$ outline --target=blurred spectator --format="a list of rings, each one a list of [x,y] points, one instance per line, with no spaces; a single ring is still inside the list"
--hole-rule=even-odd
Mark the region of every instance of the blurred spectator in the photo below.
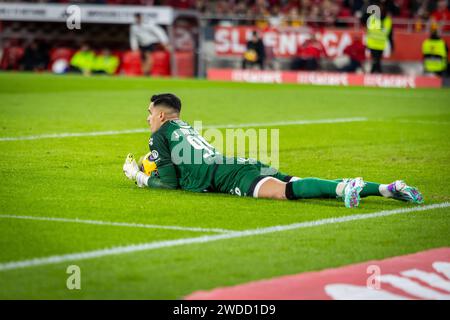
[[[176,9],[184,10],[189,9],[191,9],[195,7],[195,0],[171,0],[166,4]]]
[[[362,17],[363,13],[363,8],[364,6],[366,1],[362,0],[345,0],[344,2],[344,6],[350,9],[353,15],[358,18]]]
[[[340,9],[339,5],[329,0],[324,0],[321,5],[321,16],[324,20],[325,25],[328,26],[334,26],[336,22],[337,17],[340,10]]]
[[[354,21],[352,18],[352,13],[350,9],[350,8],[343,6],[339,6],[336,2],[335,7],[335,9],[337,13],[336,18],[335,25],[338,27],[347,27],[349,26],[349,22]],[[345,20],[347,21],[342,21]]]
[[[430,37],[423,42],[422,47],[423,56],[424,62],[424,69],[425,73],[433,73],[437,74],[441,76],[445,74],[447,70],[448,66],[448,47],[446,43],[439,35],[437,29],[434,29],[431,33]]]
[[[301,0],[287,0],[283,2],[281,2],[280,7],[282,13],[288,16],[292,9],[296,9],[298,13],[300,13],[301,5]]]
[[[266,56],[265,52],[265,48],[262,40],[259,36],[258,32],[253,31],[251,40],[247,42],[247,46],[242,63],[242,68],[245,69],[248,67],[252,67],[256,65],[262,70],[264,69],[264,64]]]
[[[320,7],[317,5],[313,5],[310,9],[310,10],[308,14],[308,19],[312,20],[311,21],[308,25],[314,28],[316,28],[320,27],[321,23],[320,22],[321,18],[320,13]]]
[[[312,0],[301,0],[301,6],[302,14],[305,14],[303,15],[307,16],[309,15],[309,11],[312,5]]]
[[[321,42],[316,38],[315,34],[311,34],[311,39],[305,41],[303,45],[298,48],[296,56],[292,62],[291,67],[292,70],[307,70],[309,71],[318,70],[320,66],[320,59],[323,57],[328,57],[325,49]]]
[[[49,56],[48,49],[44,42],[40,42],[32,41],[30,45],[24,50],[24,54],[20,62],[20,69],[27,71],[41,71],[46,70],[49,62]]]
[[[283,14],[288,14],[292,8],[297,8],[300,16],[307,19],[311,17],[315,18],[319,17],[325,25],[335,25],[338,18],[342,16],[346,17],[353,16],[359,19],[363,17],[366,13],[366,9],[368,5],[380,3],[385,6],[387,10],[392,16],[407,18],[415,17],[421,8],[432,13],[436,9],[438,1],[434,0],[228,0],[212,0],[208,1],[204,0],[30,0],[29,2],[50,3],[55,2],[70,3],[93,4],[123,5],[170,6],[178,10],[192,9],[208,15],[215,15],[218,19],[223,13],[234,16],[246,14],[247,18],[251,18],[259,23],[271,17],[272,9],[278,10]]]
[[[377,3],[379,2],[380,7],[384,7],[384,11],[385,10],[387,15],[394,16],[399,16],[400,14],[400,8],[397,3],[398,0],[377,0],[379,1],[374,2]]]
[[[428,22],[430,14],[429,13],[427,2],[418,3],[420,1],[416,1],[413,6],[415,14],[414,15],[415,22],[414,23],[414,30],[417,32],[422,32],[426,26]],[[417,9],[416,7],[417,4]]]
[[[279,6],[276,5],[272,7],[270,17],[268,18],[269,22],[269,25],[272,27],[280,27],[283,21],[284,21],[284,17],[280,10]]]
[[[148,22],[144,23],[141,14],[135,14],[135,23],[130,26],[130,46],[133,51],[141,50],[142,70],[144,75],[149,75],[153,63],[152,58],[152,52],[159,50],[162,43],[168,50],[169,39],[164,29],[155,23]]]
[[[233,19],[229,18],[234,16],[234,13],[230,3],[227,1],[223,0],[219,0],[215,5],[213,11],[216,16],[220,17],[218,24],[222,26],[232,26],[233,24]]]
[[[206,2],[206,0],[199,0],[195,1],[194,8],[192,8],[202,14],[206,14],[208,9]]]
[[[383,55],[384,50],[386,49],[389,42],[392,41],[392,21],[391,17],[387,13],[386,5],[381,5],[381,17],[377,18],[375,14],[371,15],[367,20],[367,48],[370,49],[372,62],[371,73],[382,73],[382,69],[381,62]],[[393,48],[393,43],[392,42],[391,48]]]
[[[362,64],[365,59],[365,52],[366,48],[362,41],[360,36],[355,35],[351,44],[345,48],[343,54],[348,60],[346,64],[338,70],[344,72],[354,72],[362,68]]]
[[[100,74],[106,74],[111,75],[115,74],[118,68],[120,62],[118,57],[114,55],[112,55],[110,50],[108,49],[103,49],[101,53],[101,54],[95,56],[92,67],[93,73]]]
[[[247,7],[246,3],[242,1],[238,1],[233,8],[234,15],[241,17],[241,16],[245,16],[247,13],[248,8]]]
[[[256,18],[255,24],[257,28],[263,29],[269,27],[270,9],[268,2],[265,0],[256,0],[254,4],[250,9],[248,12],[250,16],[252,16]]]
[[[289,11],[287,16],[285,18],[285,25],[292,27],[299,27],[303,25],[303,20],[301,16],[300,15],[298,7],[291,7]]]
[[[70,65],[69,72],[81,73],[84,75],[90,75],[92,71],[93,61],[94,63],[95,54],[90,48],[88,44],[83,44],[80,49],[80,50],[76,52],[73,56],[70,61]]]
[[[448,8],[448,5],[447,0],[439,0],[437,5],[437,9],[431,13],[431,20],[432,24],[435,23],[440,27],[441,27],[444,32],[450,31],[450,12]]]

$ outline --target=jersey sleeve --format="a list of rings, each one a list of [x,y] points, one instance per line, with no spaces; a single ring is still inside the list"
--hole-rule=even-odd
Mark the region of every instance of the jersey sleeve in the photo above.
[[[178,186],[178,184],[165,182],[159,177],[153,176],[151,176],[147,181],[147,186],[150,188],[169,189],[176,189]]]
[[[176,173],[175,167],[171,159],[171,155],[168,141],[166,139],[162,134],[157,133],[152,135],[149,145],[152,156],[156,164],[159,175],[159,178],[162,183],[173,188],[178,188],[178,179]]]

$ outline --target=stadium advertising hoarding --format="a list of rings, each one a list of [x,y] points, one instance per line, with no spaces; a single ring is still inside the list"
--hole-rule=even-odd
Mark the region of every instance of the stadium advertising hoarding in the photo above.
[[[220,300],[237,299],[260,300],[308,300],[312,299],[325,300],[346,300],[350,299],[363,300],[393,300],[428,299],[449,300],[448,296],[450,273],[450,249],[445,247],[420,252],[408,255],[394,257],[382,260],[372,261],[314,272],[308,272],[246,283],[230,287],[217,288],[210,291],[198,291],[186,296],[187,300]]]
[[[91,5],[79,5],[81,12],[81,21],[84,23],[129,24],[134,22],[134,13],[141,13],[145,19],[154,21],[155,23],[163,25],[168,25],[172,24],[174,17],[173,9],[169,7],[159,6],[139,6],[123,5],[119,6]],[[38,4],[16,3],[0,3],[0,20],[11,21],[37,21],[60,22],[65,22],[68,16],[67,9],[70,5],[62,4]]]
[[[434,76],[418,76],[396,75],[368,74],[336,73],[338,72],[307,72],[285,71],[278,71],[242,70],[220,69],[209,69],[207,73],[208,79],[213,80],[261,83],[292,83],[316,85],[358,86],[382,87],[403,88],[419,88],[432,87],[437,88],[442,87],[442,79]]]
[[[310,36],[308,28],[270,28],[260,31],[265,45],[273,48],[274,57],[284,57],[286,58],[295,56],[298,46],[304,43]],[[239,56],[244,53],[247,39],[250,39],[252,31],[256,28],[243,26],[235,27],[219,27],[215,28],[214,42],[215,40],[215,53],[219,56]],[[415,33],[400,31],[394,31],[394,38],[395,49],[392,53],[389,59],[396,61],[418,61],[422,60],[422,51],[421,47],[424,40],[428,37],[428,33]],[[347,46],[351,43],[354,36],[363,37],[365,33],[360,30],[322,29],[316,31],[316,35],[323,45],[329,57],[335,57],[341,55]],[[450,36],[445,36],[444,38],[450,47]]]

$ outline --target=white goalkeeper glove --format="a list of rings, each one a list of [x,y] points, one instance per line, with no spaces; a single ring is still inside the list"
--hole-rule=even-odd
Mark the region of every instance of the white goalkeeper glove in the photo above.
[[[137,173],[139,172],[139,168],[134,158],[133,154],[129,153],[126,158],[123,167],[123,171],[127,178],[131,180],[135,180],[136,178]]]
[[[149,177],[139,170],[139,168],[134,158],[133,154],[129,153],[126,158],[123,167],[123,171],[127,178],[131,180],[136,180],[137,185],[142,188],[143,187],[147,186],[147,182],[149,178]]]

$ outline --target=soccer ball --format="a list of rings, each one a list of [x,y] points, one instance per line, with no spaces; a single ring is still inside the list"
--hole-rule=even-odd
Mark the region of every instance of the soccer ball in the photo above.
[[[156,175],[157,176],[158,175],[157,166],[155,162],[151,152],[150,152],[145,155],[141,157],[138,163],[139,169],[148,176]]]

